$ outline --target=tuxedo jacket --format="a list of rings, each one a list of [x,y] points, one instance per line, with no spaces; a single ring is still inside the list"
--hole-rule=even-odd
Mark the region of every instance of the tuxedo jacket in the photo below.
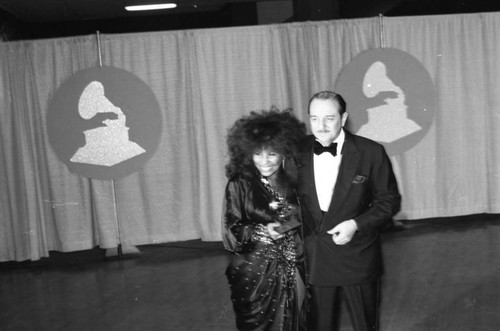
[[[308,282],[316,286],[340,286],[365,283],[377,279],[382,269],[381,250],[378,230],[384,223],[389,221],[400,208],[400,196],[391,163],[382,145],[344,130],[345,140],[342,150],[342,160],[329,209],[325,214],[321,211],[316,192],[313,161],[313,146],[315,139],[312,135],[307,137],[300,146],[300,156],[302,164],[298,169],[298,177],[297,188],[302,211]],[[358,230],[351,241],[345,245],[336,245],[328,231],[340,223],[353,218],[357,222]]]

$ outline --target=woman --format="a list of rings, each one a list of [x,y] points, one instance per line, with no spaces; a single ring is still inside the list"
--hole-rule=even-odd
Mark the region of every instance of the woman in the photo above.
[[[295,118],[289,110],[281,112],[274,108],[269,111],[255,112],[236,121],[228,133],[227,142],[230,159],[226,167],[226,174],[229,180],[225,192],[222,233],[225,247],[236,254],[225,272],[231,289],[231,297],[236,317],[236,325],[239,330],[300,330],[303,321],[304,281],[303,251],[301,239],[300,210],[293,184],[293,177],[283,169],[284,160],[297,163],[297,145],[306,133],[305,125]]]

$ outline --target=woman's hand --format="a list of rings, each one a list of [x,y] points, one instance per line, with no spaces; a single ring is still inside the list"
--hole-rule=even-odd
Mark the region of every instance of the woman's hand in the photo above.
[[[275,230],[275,228],[280,226],[280,223],[278,222],[272,222],[274,223],[269,223],[266,225],[268,233],[268,234],[271,238],[271,239],[275,240],[279,239],[283,237],[283,234],[281,234]]]

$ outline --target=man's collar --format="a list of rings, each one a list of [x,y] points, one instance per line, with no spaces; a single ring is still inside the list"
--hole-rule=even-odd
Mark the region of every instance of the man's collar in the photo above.
[[[343,127],[342,127],[340,132],[338,136],[334,141],[334,143],[336,143],[340,146],[344,143],[345,139],[345,133]]]

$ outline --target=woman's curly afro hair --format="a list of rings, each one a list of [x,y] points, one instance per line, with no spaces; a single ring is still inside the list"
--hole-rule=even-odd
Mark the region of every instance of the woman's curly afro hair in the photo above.
[[[298,164],[298,145],[306,134],[306,129],[305,124],[300,121],[292,114],[292,110],[288,109],[281,111],[274,106],[269,110],[265,110],[258,112],[253,111],[248,115],[238,119],[228,131],[227,142],[229,157],[229,162],[226,166],[226,176],[230,178],[236,175],[240,175],[244,177],[250,177],[256,175],[257,171],[252,158],[254,152],[266,148],[281,154],[286,158]]]

